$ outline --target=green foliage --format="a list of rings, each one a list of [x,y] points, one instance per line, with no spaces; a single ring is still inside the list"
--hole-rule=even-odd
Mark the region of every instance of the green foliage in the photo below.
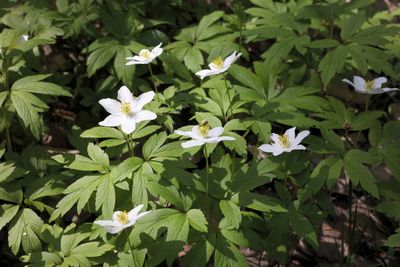
[[[400,246],[399,218],[400,198],[400,125],[398,121],[398,92],[362,97],[339,80],[360,76],[371,82],[375,77],[386,76],[388,81],[383,87],[398,87],[399,77],[399,10],[378,12],[372,1],[281,1],[263,0],[235,1],[223,8],[208,1],[118,1],[68,0],[14,1],[0,2],[0,133],[2,137],[0,145],[0,230],[8,239],[9,250],[3,255],[13,255],[28,266],[161,266],[249,266],[240,248],[248,248],[261,254],[265,252],[274,264],[286,265],[301,238],[316,252],[319,248],[319,228],[332,209],[331,200],[339,182],[349,187],[349,201],[361,196],[374,205],[373,212],[383,213],[392,223],[388,230],[392,235],[380,245],[395,248]],[[124,217],[116,217],[115,211],[129,211],[141,204],[148,213],[116,234],[110,234],[93,221],[103,220],[126,226]],[[142,56],[160,43],[164,52],[147,64],[127,65],[127,57]],[[137,96],[153,90],[156,96],[142,108],[158,115],[155,120],[143,120],[143,113],[134,109],[142,99]],[[124,102],[116,89],[125,84],[134,96],[128,115],[115,101]],[[295,126],[296,135],[307,129],[311,133],[292,150],[294,141],[282,133]],[[127,135],[115,121],[115,115],[125,120],[135,118],[135,130]],[[234,50],[242,55],[224,70],[214,62],[231,55]],[[224,127],[220,136],[235,138],[219,142],[203,137],[217,127]],[[287,149],[278,156],[258,149],[264,143]],[[204,145],[187,148],[182,147],[194,134]],[[199,79],[196,72],[208,68],[222,72]],[[113,127],[98,125],[108,111]],[[383,181],[376,170],[387,167],[388,175]],[[102,104],[106,111],[98,104],[101,98],[115,104],[113,108]],[[352,243],[347,261],[355,256],[357,244]],[[191,136],[182,137],[177,130],[191,131]],[[205,126],[199,136],[193,125]],[[353,217],[350,226],[358,219]]]

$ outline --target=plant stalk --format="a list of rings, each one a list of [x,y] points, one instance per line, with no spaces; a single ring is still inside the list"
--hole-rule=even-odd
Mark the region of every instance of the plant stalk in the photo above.
[[[228,88],[227,76],[225,72],[223,75],[226,88],[229,101],[227,113],[225,117],[226,117],[226,120],[228,120],[230,116],[228,116],[228,112],[230,111],[230,115],[233,115],[232,105],[231,101],[230,90],[229,86]]]
[[[209,167],[207,151],[206,144],[204,144],[204,146],[203,151],[206,163],[206,189],[205,187],[206,193],[206,197],[205,201],[206,209],[206,217],[209,218]]]
[[[126,238],[128,242],[130,249],[133,262],[132,262],[134,265],[135,261],[134,255],[133,253],[133,249],[130,241],[129,236],[126,231],[124,231],[125,233]]]
[[[152,78],[154,90],[155,90],[157,101],[160,102],[160,100],[158,94],[158,89],[157,89],[155,77],[152,70],[151,64],[150,63],[148,64],[150,73]]]

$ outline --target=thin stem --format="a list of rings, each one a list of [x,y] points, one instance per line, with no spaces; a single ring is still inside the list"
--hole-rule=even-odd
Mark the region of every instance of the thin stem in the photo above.
[[[126,238],[128,242],[131,252],[132,260],[134,261],[132,262],[134,265],[135,260],[133,252],[133,249],[130,241],[129,236],[126,231],[124,231],[125,233]]]
[[[152,70],[151,64],[149,62],[148,67],[149,65],[149,69],[152,79],[155,92],[156,92],[157,100],[159,102],[158,90],[156,84],[155,78]]]
[[[348,207],[348,214],[349,212],[348,221],[348,241],[349,245],[347,261],[348,265],[350,264],[350,260],[352,253],[352,245],[353,241],[352,234],[352,195],[352,183],[350,179],[349,178],[348,187],[349,200]]]
[[[3,67],[2,65],[4,80],[4,87],[6,91],[10,91],[9,83],[8,67],[7,60],[7,59],[4,55],[3,62]],[[7,150],[8,152],[12,152],[13,150],[12,146],[11,137],[8,125],[5,129],[6,138]],[[4,53],[6,53],[5,51]],[[8,92],[10,93],[12,92]]]
[[[368,112],[369,104],[370,95],[367,95],[367,99],[365,105],[365,111],[363,112]],[[358,141],[361,133],[361,130],[360,130],[357,135],[355,143],[356,145]]]
[[[229,101],[227,113],[230,111],[230,114],[233,115],[232,107],[231,103],[230,88],[228,86],[227,80],[227,76],[225,72],[223,75],[226,88]],[[225,115],[227,121],[229,117],[228,114]]]
[[[209,167],[207,151],[206,145],[205,143],[203,150],[204,155],[206,163],[206,197],[205,201],[206,207],[206,216],[208,219],[209,215],[209,181]]]
[[[129,133],[129,135],[126,135],[124,132],[124,136],[129,150],[130,154],[133,158],[134,154],[134,152],[133,145],[131,141],[131,137]]]

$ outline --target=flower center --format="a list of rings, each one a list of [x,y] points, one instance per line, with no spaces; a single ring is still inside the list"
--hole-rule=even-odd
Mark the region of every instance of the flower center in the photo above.
[[[222,57],[219,57],[215,59],[211,62],[217,69],[222,69],[224,66],[224,59],[223,61]]]
[[[208,132],[210,128],[208,123],[209,122],[205,120],[203,121],[199,124],[200,134],[204,137],[208,136]]]
[[[128,213],[124,211],[125,212],[120,212],[117,214],[117,218],[116,220],[121,224],[127,224],[129,221],[129,217]]]
[[[375,81],[373,80],[369,81],[366,81],[365,84],[365,89],[366,91],[370,91],[374,89],[375,87]]]
[[[128,102],[123,102],[121,105],[120,109],[122,114],[127,115],[129,115],[131,112],[131,104]]]
[[[288,136],[284,134],[285,135],[280,135],[279,138],[280,145],[285,148],[291,147],[290,146],[290,141]]]
[[[139,52],[139,56],[145,59],[147,59],[151,58],[151,52],[147,49],[143,49]]]

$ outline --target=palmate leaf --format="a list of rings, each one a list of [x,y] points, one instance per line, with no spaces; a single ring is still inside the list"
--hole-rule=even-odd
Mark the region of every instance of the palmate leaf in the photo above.
[[[41,250],[41,243],[38,237],[43,224],[43,222],[39,216],[35,212],[27,208],[23,208],[25,209],[20,210],[10,223],[10,227],[8,239],[8,243],[13,253],[17,254],[20,248],[21,242],[22,244],[23,250],[27,253]]]
[[[109,37],[108,37],[98,39],[89,46],[89,50],[91,53],[87,60],[87,71],[90,77],[99,69],[108,63],[114,56],[117,51],[119,46],[117,41]]]
[[[319,65],[318,69],[321,73],[322,80],[325,86],[329,83],[329,81],[333,78],[335,74],[340,72],[343,68],[348,54],[348,50],[346,46],[340,46],[337,47],[333,50],[327,53],[321,61]]]
[[[130,88],[132,87],[132,82],[136,67],[133,65],[126,65],[127,60],[126,59],[127,57],[131,57],[132,56],[132,52],[126,47],[122,45],[119,45],[117,49],[117,50],[114,62],[114,67],[116,71],[117,77],[121,80],[122,80],[123,84]]]
[[[4,204],[0,206],[0,230],[8,223],[12,220],[17,213],[19,209],[19,205]]]
[[[60,86],[56,84],[48,82],[43,82],[40,80],[44,80],[51,75],[34,75],[32,76],[26,76],[18,80],[12,85],[11,90],[14,91],[26,92],[42,94],[46,95],[67,96],[73,96],[69,92]]]
[[[36,139],[39,139],[41,130],[41,121],[39,115],[37,111],[31,102],[28,101],[29,97],[27,97],[27,93],[16,91],[11,92],[11,100],[16,110],[18,115],[22,120],[25,126],[25,127],[29,128]]]

